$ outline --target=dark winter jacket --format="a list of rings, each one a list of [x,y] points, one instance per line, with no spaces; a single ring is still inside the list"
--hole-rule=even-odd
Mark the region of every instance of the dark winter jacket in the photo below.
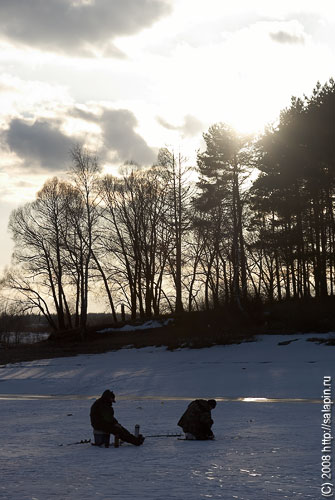
[[[213,423],[211,416],[211,407],[207,400],[197,399],[189,404],[187,409],[178,422],[178,426],[182,427],[183,431],[186,433],[191,433],[199,439],[205,439],[214,435],[211,430]]]
[[[97,430],[103,431],[107,433],[113,433],[114,427],[118,422],[114,416],[114,412],[110,398],[102,396],[92,405],[90,413],[91,424],[94,429]]]

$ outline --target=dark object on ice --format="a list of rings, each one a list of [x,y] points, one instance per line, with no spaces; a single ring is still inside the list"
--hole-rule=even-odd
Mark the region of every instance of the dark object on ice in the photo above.
[[[91,439],[85,439],[75,442],[65,444],[68,446],[82,444],[87,444],[89,443],[94,444],[92,443],[91,443]],[[63,444],[59,444],[59,446],[63,446]]]
[[[189,404],[187,409],[179,420],[177,425],[181,427],[185,433],[186,439],[191,439],[204,440],[213,439],[214,435],[211,429],[214,422],[211,417],[211,410],[216,407],[216,401],[213,399],[208,400],[198,399]]]
[[[109,447],[110,441],[110,434],[117,436],[119,440],[133,444],[137,446],[143,444],[144,438],[141,434],[137,437],[131,433],[120,424],[114,416],[114,411],[112,405],[115,401],[115,396],[112,391],[106,390],[99,399],[94,402],[91,408],[90,415],[91,424],[94,430],[94,434],[95,444],[99,446],[104,445],[105,447]]]

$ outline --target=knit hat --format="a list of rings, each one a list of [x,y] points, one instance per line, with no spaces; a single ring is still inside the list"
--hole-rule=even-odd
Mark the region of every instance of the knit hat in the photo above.
[[[114,392],[109,390],[105,390],[102,395],[102,398],[105,399],[112,400],[110,401],[115,402],[115,396]]]
[[[207,401],[208,403],[211,407],[213,410],[216,406],[216,401],[215,399],[211,399]]]

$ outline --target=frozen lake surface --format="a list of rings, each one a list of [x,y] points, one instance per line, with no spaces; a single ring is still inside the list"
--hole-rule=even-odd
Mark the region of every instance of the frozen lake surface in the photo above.
[[[1,481],[0,498],[6,500],[38,500],[145,499],[154,500],[209,499],[242,500],[321,499],[321,438],[323,376],[334,376],[334,347],[305,341],[310,335],[260,337],[257,342],[195,350],[187,349],[170,352],[162,348],[126,349],[103,354],[51,359],[0,366],[0,393],[9,399],[0,399],[2,428],[0,455]],[[65,446],[69,443],[92,437],[89,421],[89,410],[94,399],[106,388],[113,389],[117,396],[115,415],[122,424],[131,430],[139,423],[144,435],[181,432],[176,423],[190,400],[197,397],[222,398],[213,411],[215,442],[185,442],[173,437],[147,438],[141,448],[125,444],[118,448],[100,449],[87,444]],[[235,401],[239,398],[263,398],[287,398],[287,402],[271,402]],[[13,399],[12,393],[28,399]],[[295,340],[285,345],[277,345],[286,340]],[[296,398],[309,400],[297,403]]]

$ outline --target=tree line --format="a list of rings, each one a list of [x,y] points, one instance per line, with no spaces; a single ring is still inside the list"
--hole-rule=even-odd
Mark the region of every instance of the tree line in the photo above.
[[[126,165],[120,175],[102,175],[98,157],[78,145],[71,151],[72,163],[66,181],[56,177],[47,180],[35,200],[11,212],[9,227],[14,243],[13,264],[0,281],[13,301],[20,304],[21,311],[38,312],[44,315],[53,329],[85,328],[90,294],[94,294],[112,314],[115,322],[122,303],[132,318],[146,318],[163,313],[218,308],[225,304],[236,304],[243,313],[245,303],[254,298],[271,301],[293,298],[322,297],[334,294],[335,262],[335,213],[335,82],[331,79],[325,85],[317,84],[310,97],[292,98],[290,106],[281,112],[278,124],[268,127],[263,135],[257,139],[240,135],[224,123],[215,124],[204,134],[205,150],[197,152],[197,166],[191,169],[184,158],[165,148],[160,150],[155,164],[148,168]]]

